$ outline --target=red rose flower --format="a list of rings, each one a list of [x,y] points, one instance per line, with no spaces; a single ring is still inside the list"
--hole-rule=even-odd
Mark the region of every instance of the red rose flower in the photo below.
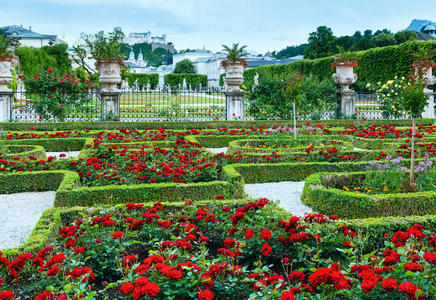
[[[270,245],[266,244],[262,245],[262,253],[264,256],[268,256],[270,255],[272,251],[272,247]]]
[[[252,230],[254,229],[248,229],[245,233],[244,235],[246,239],[249,239],[255,235],[254,231]]]
[[[207,289],[205,290],[204,290],[198,294],[199,299],[202,300],[212,300],[214,297],[213,293],[209,290]]]
[[[413,299],[415,295],[416,289],[417,291],[417,287],[414,283],[408,282],[404,282],[399,285],[398,291],[402,293],[402,294],[406,294]]]
[[[123,236],[123,232],[119,231],[114,233],[113,232],[112,239],[119,239]]]
[[[304,280],[305,276],[305,274],[303,272],[293,271],[289,274],[289,277],[288,277],[290,281],[298,281],[300,282]]]
[[[420,265],[416,263],[412,262],[408,263],[407,262],[404,266],[404,269],[410,271],[414,272],[419,271],[422,269]]]
[[[395,290],[398,286],[398,282],[394,279],[390,278],[385,278],[381,283],[382,289],[388,292],[394,292]]]
[[[269,240],[271,237],[271,232],[267,229],[263,229],[260,234],[261,238],[265,240]]]

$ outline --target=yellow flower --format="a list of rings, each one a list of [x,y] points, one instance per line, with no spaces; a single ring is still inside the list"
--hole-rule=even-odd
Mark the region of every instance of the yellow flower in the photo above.
[[[348,188],[345,186],[342,188],[346,191],[350,191],[349,188]]]

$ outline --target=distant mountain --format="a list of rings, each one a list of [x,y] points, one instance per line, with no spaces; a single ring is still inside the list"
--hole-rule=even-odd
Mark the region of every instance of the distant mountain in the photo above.
[[[420,32],[423,26],[425,26],[431,24],[435,26],[436,26],[436,23],[428,20],[423,20],[413,19],[411,23],[406,29],[407,30],[412,30],[418,32]]]

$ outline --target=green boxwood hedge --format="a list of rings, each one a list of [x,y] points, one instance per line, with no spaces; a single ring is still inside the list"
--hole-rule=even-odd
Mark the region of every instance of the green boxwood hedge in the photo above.
[[[151,89],[155,89],[159,84],[159,74],[155,73],[151,74],[142,74],[130,73],[126,73],[128,83],[130,87],[131,87],[135,86],[135,82],[141,88],[142,88],[146,87],[149,83]]]
[[[360,218],[394,216],[423,215],[436,211],[436,191],[431,191],[415,193],[399,193],[372,195],[361,193],[350,192],[340,189],[334,187],[339,186],[351,186],[365,179],[365,172],[354,172],[352,173],[323,173],[315,174],[307,178],[305,184],[301,198],[304,203],[312,207],[314,210],[324,214],[334,214],[342,218],[352,219],[353,218]]]
[[[293,181],[300,181],[305,180],[310,174],[321,172],[342,172],[346,171],[348,172],[363,171],[369,164],[369,162],[342,162],[338,163],[316,162],[284,162],[282,163],[247,164],[233,164],[224,166],[228,168],[234,168],[244,179],[246,183],[259,183],[270,182]]]
[[[183,87],[183,83],[184,79],[186,81],[186,85],[191,88],[203,87],[207,87],[208,83],[208,80],[207,75],[199,74],[189,74],[185,73],[179,74],[172,73],[164,75],[164,84],[171,87],[172,88],[179,88]]]
[[[79,185],[79,175],[75,172],[60,170],[55,170],[51,171],[38,171],[30,172],[8,173],[0,173],[0,194],[7,194],[23,192],[55,191],[59,189],[63,189],[72,188]]]
[[[93,139],[89,138],[42,138],[40,139],[28,139],[6,140],[1,142],[1,144],[6,145],[35,145],[43,147],[47,151],[81,151],[84,147],[86,143],[92,143]]]
[[[45,153],[44,147],[40,146],[30,145],[6,145],[2,147],[4,147],[6,151],[3,155],[3,158],[7,160],[12,159],[17,156],[20,157],[26,157],[33,156],[39,160],[46,159],[46,151]]]
[[[363,248],[364,252],[369,252],[384,246],[384,242],[386,241],[385,234],[389,234],[391,238],[393,233],[397,232],[398,230],[405,231],[415,224],[421,224],[425,229],[432,230],[436,229],[436,214],[433,215],[429,214],[428,215],[418,216],[415,215],[411,216],[393,216],[373,218],[352,219],[348,220],[343,220],[344,224],[359,235],[364,239],[364,244],[359,246]]]

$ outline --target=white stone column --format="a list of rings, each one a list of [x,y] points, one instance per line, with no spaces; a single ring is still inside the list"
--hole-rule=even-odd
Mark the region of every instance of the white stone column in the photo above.
[[[432,89],[424,88],[424,92],[428,97],[427,105],[426,106],[422,115],[423,118],[435,118],[434,97],[435,93]],[[434,76],[432,72],[432,68],[428,68],[425,73],[424,78],[427,85],[427,86],[431,86],[435,84],[436,84],[436,76]]]
[[[104,120],[109,120],[111,116],[118,117],[120,116],[120,99],[121,91],[119,90],[114,90],[110,91],[103,89],[100,91],[101,105],[101,119]]]
[[[0,122],[6,122],[10,121],[11,115],[11,106],[13,93],[11,92],[0,92]]]
[[[6,86],[11,82],[13,78],[11,72],[12,68],[12,64],[10,60],[2,60],[0,63],[0,122],[10,121],[11,111],[11,107],[13,92]]]
[[[433,92],[433,90],[425,88],[424,91],[424,92],[428,97],[428,101],[426,106],[422,115],[422,118],[435,118],[435,110],[434,105],[435,107],[434,98],[435,92]]]
[[[226,102],[226,120],[243,120],[244,118],[244,94],[245,94],[242,90],[238,91],[232,90],[234,91],[225,92]]]

